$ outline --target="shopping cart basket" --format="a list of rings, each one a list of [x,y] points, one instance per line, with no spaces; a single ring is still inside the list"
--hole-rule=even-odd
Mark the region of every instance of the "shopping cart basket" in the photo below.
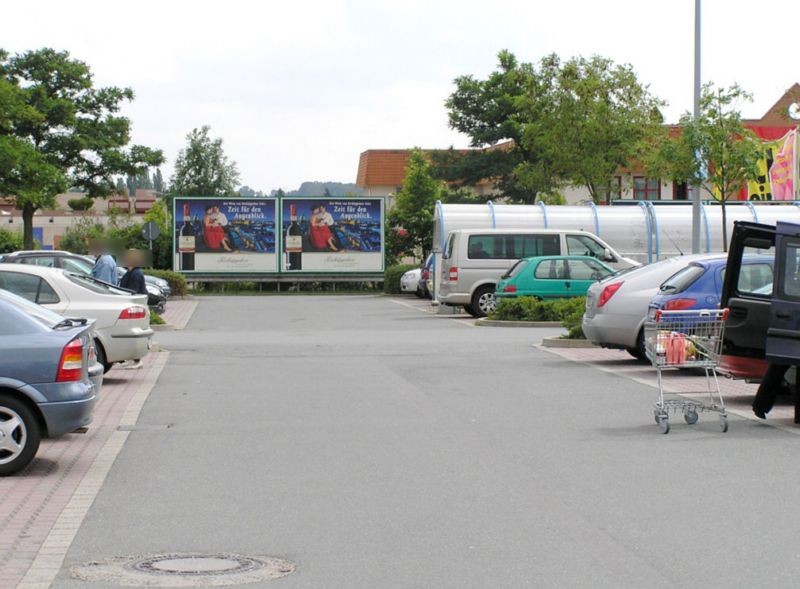
[[[695,311],[687,310],[672,311],[656,310],[653,317],[645,323],[645,349],[648,358],[656,369],[659,396],[654,408],[655,420],[665,434],[670,431],[669,418],[670,413],[682,413],[687,424],[692,425],[698,422],[700,411],[718,412],[722,433],[728,430],[727,415],[716,372],[720,357],[725,321],[728,315],[728,309]],[[675,395],[665,398],[662,373],[665,368],[696,368],[705,370],[708,400],[704,402]]]

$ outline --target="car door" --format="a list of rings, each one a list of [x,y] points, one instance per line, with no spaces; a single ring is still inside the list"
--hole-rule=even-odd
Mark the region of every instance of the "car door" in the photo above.
[[[526,288],[525,294],[536,296],[543,299],[562,298],[568,296],[563,293],[568,292],[568,271],[564,259],[560,258],[553,258],[541,260],[534,270],[532,284],[529,288]]]
[[[568,271],[567,296],[584,296],[593,283],[606,277],[612,274],[608,270],[593,260],[576,260],[567,260]]]
[[[770,363],[800,365],[800,225],[778,221],[776,228],[776,250],[772,299],[769,314],[766,342],[766,358]]]
[[[729,313],[725,326],[723,345],[723,355],[764,359],[772,296],[762,288],[754,287],[747,272],[743,272],[742,259],[745,254],[775,254],[776,227],[748,222],[736,221],[734,225],[724,276],[720,307],[729,309]]]

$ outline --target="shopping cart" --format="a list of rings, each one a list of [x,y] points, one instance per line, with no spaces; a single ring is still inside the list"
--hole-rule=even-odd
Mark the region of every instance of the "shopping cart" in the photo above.
[[[714,310],[684,311],[655,310],[652,317],[645,323],[645,348],[647,356],[656,369],[659,394],[654,410],[655,420],[665,435],[670,430],[669,413],[682,413],[687,424],[692,425],[698,422],[700,411],[718,412],[722,433],[728,430],[727,415],[716,372],[720,357],[725,321],[728,315],[728,309]],[[708,397],[708,402],[673,395],[666,399],[661,372],[666,368],[699,368],[705,371]]]

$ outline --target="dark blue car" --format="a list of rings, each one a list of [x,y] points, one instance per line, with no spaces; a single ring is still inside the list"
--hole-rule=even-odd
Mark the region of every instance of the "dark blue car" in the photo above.
[[[650,303],[651,315],[654,309],[673,310],[694,310],[718,308],[720,301],[725,269],[727,261],[724,257],[714,259],[694,261],[662,283],[659,290]],[[751,292],[770,286],[773,281],[773,273],[774,257],[766,255],[748,255],[743,259],[739,282]]]
[[[19,306],[0,298],[0,476],[10,475],[22,469],[35,457],[41,437],[57,437],[83,427],[90,423],[96,398],[97,388],[89,370],[96,364],[92,333],[92,323],[82,319],[49,318],[28,313]]]

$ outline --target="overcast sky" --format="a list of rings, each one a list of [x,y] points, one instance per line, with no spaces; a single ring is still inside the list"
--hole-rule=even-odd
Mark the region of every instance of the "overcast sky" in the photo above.
[[[497,51],[507,47],[522,61],[534,61],[553,51],[564,57],[597,53],[634,66],[641,80],[669,104],[665,114],[670,122],[692,106],[694,0],[581,0],[537,1],[337,0],[264,2],[139,0],[135,3],[39,0],[32,3],[4,3],[0,20],[0,47],[15,52],[47,46],[66,51],[91,65],[98,84],[132,86],[137,99],[124,110],[132,120],[134,142],[165,150],[167,175],[191,128],[209,124],[213,135],[223,137],[226,153],[238,163],[243,183],[260,190],[297,188],[303,180],[355,181],[359,153],[370,148],[387,148],[467,146],[467,139],[449,129],[443,102],[453,88],[452,79],[465,73],[483,77],[495,67]],[[703,79],[725,84],[736,81],[754,94],[754,102],[742,108],[745,117],[759,117],[800,77],[792,41],[798,1],[703,0]],[[774,23],[787,23],[783,33]]]

